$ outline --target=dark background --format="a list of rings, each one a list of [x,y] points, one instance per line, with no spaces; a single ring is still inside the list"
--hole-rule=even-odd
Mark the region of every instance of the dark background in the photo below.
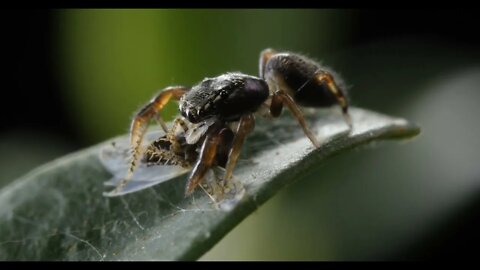
[[[55,135],[65,141],[71,151],[88,146],[90,142],[83,139],[69,116],[71,110],[64,104],[59,79],[56,73],[54,37],[57,33],[53,26],[58,20],[54,11],[48,10],[1,10],[0,15],[0,31],[2,38],[0,44],[1,63],[2,103],[0,110],[0,134],[6,134],[13,130],[23,129],[40,131]],[[462,10],[406,11],[363,10],[353,12],[352,25],[353,29],[348,41],[348,46],[356,46],[391,37],[407,37],[411,39],[417,37],[427,37],[460,50],[474,50],[480,47],[478,36],[478,12]],[[480,200],[477,199],[466,207],[429,235],[423,237],[409,248],[391,255],[392,259],[420,259],[469,258],[476,259],[480,237],[478,231],[480,224]]]
[[[56,33],[53,26],[57,19],[56,14],[50,10],[1,10],[0,15],[0,26],[2,37],[0,48],[2,63],[3,104],[0,109],[0,132],[7,132],[10,128],[29,127],[56,133],[70,142],[76,148],[85,147],[87,143],[77,136],[75,124],[69,121],[69,108],[63,106],[60,86],[54,65],[54,53],[53,38]],[[445,10],[433,11],[385,11],[379,10],[369,11],[355,11],[352,35],[349,41],[350,45],[358,45],[392,37],[430,37],[447,44],[454,43],[457,48],[479,48],[480,42],[478,35],[478,13],[474,11],[449,11]]]

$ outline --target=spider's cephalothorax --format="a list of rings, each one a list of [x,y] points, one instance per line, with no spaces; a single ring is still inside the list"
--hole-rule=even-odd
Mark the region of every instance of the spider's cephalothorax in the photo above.
[[[212,78],[207,78],[189,90],[179,101],[179,109],[182,115],[187,118],[190,122],[195,123],[206,120],[211,117],[216,117],[221,120],[226,121],[237,121],[245,114],[255,112],[258,108],[269,96],[269,91],[267,83],[263,80],[259,78],[239,73],[228,73],[226,74]]]
[[[130,132],[130,142],[132,150],[130,169],[124,180],[119,183],[116,190],[122,189],[132,175],[139,160],[151,165],[159,164],[164,165],[174,164],[192,168],[186,189],[186,195],[190,194],[201,182],[208,170],[214,166],[225,167],[224,181],[230,180],[244,141],[254,126],[254,114],[261,107],[266,107],[269,115],[273,117],[279,116],[284,106],[288,108],[297,120],[307,136],[316,147],[320,145],[315,136],[310,130],[298,105],[312,107],[324,107],[338,104],[342,109],[346,121],[351,127],[351,121],[348,114],[348,104],[344,90],[335,74],[312,60],[294,53],[278,53],[270,48],[261,53],[259,64],[260,78],[240,73],[228,73],[212,78],[207,78],[191,88],[177,86],[165,88],[137,113],[132,122]],[[167,134],[155,141],[143,153],[141,145],[147,127],[151,119],[156,119]],[[182,116],[176,119],[173,127],[169,130],[160,117],[161,111],[171,98],[179,100],[179,110]]]

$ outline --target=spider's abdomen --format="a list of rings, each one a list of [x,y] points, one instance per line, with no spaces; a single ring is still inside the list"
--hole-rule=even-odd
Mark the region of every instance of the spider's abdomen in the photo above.
[[[265,68],[265,76],[267,80],[275,80],[283,90],[288,92],[299,105],[310,107],[324,107],[333,105],[337,103],[335,96],[328,90],[328,85],[315,82],[315,74],[320,70],[324,70],[326,69],[317,63],[300,55],[291,53],[279,53],[270,58]]]
[[[229,73],[213,78],[207,78],[195,86],[182,97],[179,104],[180,111],[183,116],[193,123],[197,123],[206,119],[214,116],[227,121],[233,121],[237,120],[246,113],[255,112],[262,103],[268,98],[269,94],[268,86],[266,82],[259,78],[239,73]]]

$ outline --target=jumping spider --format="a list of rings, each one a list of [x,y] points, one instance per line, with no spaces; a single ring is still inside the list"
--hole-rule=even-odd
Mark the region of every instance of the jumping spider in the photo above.
[[[279,53],[270,48],[261,52],[259,63],[259,77],[238,73],[228,73],[212,78],[207,78],[190,88],[182,86],[172,86],[164,89],[139,111],[132,120],[130,132],[131,162],[126,176],[109,195],[114,196],[120,194],[131,178],[140,161],[148,166],[159,165],[177,165],[191,171],[185,190],[185,195],[190,195],[202,181],[209,169],[217,167],[224,168],[223,182],[230,181],[242,147],[247,136],[254,128],[255,119],[254,114],[261,111],[272,117],[279,117],[284,106],[288,108],[299,123],[306,135],[315,147],[321,146],[315,136],[310,130],[298,105],[308,107],[328,107],[336,104],[340,105],[347,123],[351,128],[351,122],[348,112],[348,104],[344,90],[340,88],[334,75],[316,62],[301,55],[287,52]],[[177,117],[169,130],[160,116],[162,109],[172,98],[178,101],[181,117]],[[143,151],[142,144],[149,122],[155,118],[166,134],[153,142]]]

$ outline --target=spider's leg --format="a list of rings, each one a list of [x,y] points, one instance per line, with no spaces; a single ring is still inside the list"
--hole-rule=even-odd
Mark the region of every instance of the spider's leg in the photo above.
[[[253,114],[248,114],[243,116],[240,120],[236,131],[234,136],[232,145],[225,168],[225,174],[224,179],[227,181],[231,179],[236,164],[241,151],[241,148],[248,134],[252,131],[254,127],[255,121]]]
[[[342,109],[343,115],[346,122],[351,129],[352,125],[352,121],[350,116],[348,113],[348,103],[344,93],[337,85],[331,74],[325,71],[317,71],[315,74],[315,80],[317,84],[324,84],[326,85],[329,92],[333,94],[338,103]]]
[[[222,136],[220,126],[215,124],[210,127],[204,140],[201,149],[200,154],[194,167],[189,177],[186,188],[185,195],[187,196],[191,194],[195,189],[202,181],[209,169],[213,166],[216,159],[218,145],[222,143]]]
[[[270,48],[263,50],[261,53],[259,61],[259,77],[263,79],[265,78],[264,74],[265,70],[265,67],[270,58],[277,53],[276,51]]]
[[[160,113],[164,106],[169,102],[171,98],[179,99],[188,90],[186,87],[178,86],[173,87],[169,87],[163,90],[150,101],[150,102],[140,109],[138,113],[133,118],[130,129],[130,137],[131,157],[129,169],[124,179],[118,185],[115,190],[121,190],[126,184],[132,176],[137,164],[138,160],[141,156],[141,146],[145,132],[151,119]]]
[[[276,112],[278,117],[284,105],[290,110],[293,115],[297,120],[302,128],[305,134],[310,140],[314,146],[318,148],[320,145],[316,137],[310,129],[309,129],[303,114],[292,98],[287,94],[281,91],[278,91],[273,95],[272,100],[270,112],[274,117]]]

